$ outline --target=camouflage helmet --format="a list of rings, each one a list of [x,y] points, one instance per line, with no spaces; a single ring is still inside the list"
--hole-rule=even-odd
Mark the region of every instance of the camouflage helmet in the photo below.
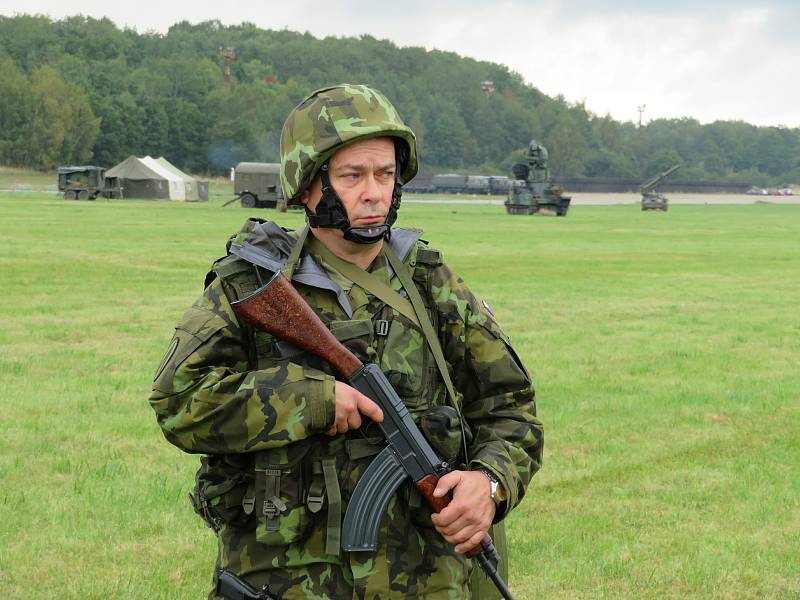
[[[397,156],[401,163],[399,177],[404,184],[416,176],[417,168],[415,134],[402,120],[390,101],[379,91],[364,85],[343,84],[317,90],[300,103],[288,116],[282,129],[280,146],[281,160],[280,176],[283,193],[289,202],[298,202],[301,194],[309,186],[323,164],[341,147],[362,139],[387,136],[401,139],[407,147],[407,152],[402,152]]]

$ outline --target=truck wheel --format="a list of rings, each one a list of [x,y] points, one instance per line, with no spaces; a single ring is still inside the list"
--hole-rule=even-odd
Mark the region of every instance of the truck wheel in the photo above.
[[[86,200],[89,198],[89,194],[88,190],[80,190],[77,195],[78,199],[82,200]]]
[[[63,196],[65,200],[72,200],[76,199],[76,195],[74,191],[70,190],[68,190],[64,192]]]
[[[240,201],[242,207],[247,208],[255,208],[256,204],[256,200],[255,196],[249,193],[246,193],[241,196]]]

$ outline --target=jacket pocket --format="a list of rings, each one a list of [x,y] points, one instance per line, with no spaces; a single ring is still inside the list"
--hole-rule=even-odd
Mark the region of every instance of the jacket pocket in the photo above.
[[[251,515],[246,506],[245,498],[253,492],[253,478],[244,471],[228,468],[217,457],[205,456],[201,460],[201,466],[196,475],[195,487],[189,498],[196,513],[216,532],[224,525],[239,528],[247,526],[252,520]]]
[[[255,459],[255,505],[258,521],[256,532],[256,538],[259,543],[269,546],[282,546],[302,539],[308,535],[312,522],[311,516],[305,504],[305,496],[309,474],[305,459],[310,447],[310,440],[303,440],[283,447],[268,450],[257,453]]]
[[[380,367],[395,390],[402,397],[408,408],[419,409],[427,408],[428,403],[426,393],[430,375],[429,371],[433,365],[423,332],[402,315],[395,314],[394,318],[390,321],[385,342],[381,352]]]

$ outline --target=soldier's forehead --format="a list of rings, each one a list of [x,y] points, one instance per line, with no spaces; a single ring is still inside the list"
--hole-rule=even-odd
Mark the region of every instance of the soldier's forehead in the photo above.
[[[357,141],[342,148],[335,153],[331,158],[331,166],[336,167],[352,164],[362,165],[374,161],[380,163],[393,164],[395,160],[395,150],[394,143],[391,137],[377,137]]]

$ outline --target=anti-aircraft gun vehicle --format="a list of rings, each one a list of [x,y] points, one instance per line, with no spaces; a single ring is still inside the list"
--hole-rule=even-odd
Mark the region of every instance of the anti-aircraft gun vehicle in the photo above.
[[[563,195],[563,188],[549,183],[548,152],[544,146],[532,139],[522,160],[516,163],[512,169],[515,179],[512,183],[505,204],[506,209],[509,214],[539,214],[551,216],[566,216],[572,197]]]
[[[120,197],[119,190],[107,186],[105,175],[105,168],[97,166],[59,166],[58,171],[58,189],[66,200],[94,200],[100,195],[107,198]]]
[[[642,195],[641,200],[641,211],[654,210],[667,211],[668,203],[668,199],[664,196],[656,192],[656,187],[668,176],[678,169],[682,165],[678,164],[655,176],[644,183],[640,187],[640,191]]]

